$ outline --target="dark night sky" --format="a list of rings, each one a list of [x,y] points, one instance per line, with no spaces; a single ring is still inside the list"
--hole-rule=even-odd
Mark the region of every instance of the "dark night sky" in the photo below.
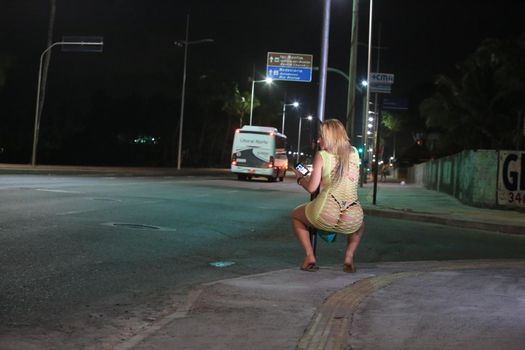
[[[214,43],[190,46],[188,71],[190,78],[211,71],[222,71],[227,78],[238,82],[242,90],[250,90],[248,79],[255,64],[258,79],[263,77],[267,51],[307,53],[314,54],[314,64],[319,65],[323,0],[254,1],[244,0],[205,0],[183,1],[151,0],[58,0],[55,41],[63,35],[102,35],[105,39],[104,53],[64,53],[55,47],[49,75],[49,98],[63,97],[80,92],[88,93],[92,90],[103,89],[114,95],[166,93],[179,96],[183,58],[182,51],[172,43],[184,38],[186,13],[191,13],[190,40],[213,37]],[[440,0],[375,0],[374,5],[374,46],[377,39],[377,23],[382,23],[382,45],[388,47],[381,54],[381,71],[395,74],[396,81],[392,95],[410,96],[440,73],[453,74],[455,63],[462,61],[486,37],[514,38],[524,30],[525,0],[502,0],[498,2],[481,0]],[[39,56],[46,44],[49,0],[2,0],[0,7],[0,53],[13,57],[13,68],[9,71],[7,88],[14,94],[26,95],[28,119],[32,119]],[[352,1],[332,0],[329,66],[346,71],[348,67]],[[318,74],[314,74],[312,83],[278,83],[273,92],[280,100],[285,92],[290,99],[296,97],[303,101],[304,113],[317,111]],[[328,74],[326,117],[344,116],[346,103],[346,83],[340,76]],[[361,0],[360,5],[359,42],[367,43],[369,2]],[[358,81],[366,76],[366,48],[359,46]],[[257,86],[258,94],[264,94],[263,87]],[[373,66],[375,71],[376,57],[374,53]]]

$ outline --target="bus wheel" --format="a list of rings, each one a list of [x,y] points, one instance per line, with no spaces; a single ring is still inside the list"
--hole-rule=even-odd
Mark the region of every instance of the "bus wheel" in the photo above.
[[[238,176],[237,174],[238,180],[243,181],[247,179],[246,175],[242,174],[238,174]]]
[[[277,177],[271,176],[269,176],[268,179],[269,182],[275,182],[277,179]]]

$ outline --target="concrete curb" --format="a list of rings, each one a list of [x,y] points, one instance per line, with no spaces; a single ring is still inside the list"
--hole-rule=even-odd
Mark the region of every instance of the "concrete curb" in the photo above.
[[[381,209],[367,207],[363,208],[365,215],[369,215],[374,216],[404,220],[418,221],[465,228],[484,230],[503,233],[523,235],[525,234],[525,225],[516,225],[500,223],[474,221],[458,219],[449,217],[445,217],[437,215],[432,215],[414,212],[410,212],[405,210]]]

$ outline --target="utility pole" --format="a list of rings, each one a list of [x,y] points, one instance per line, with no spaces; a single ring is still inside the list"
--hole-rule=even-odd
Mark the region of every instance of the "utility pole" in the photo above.
[[[324,120],[326,88],[327,64],[328,60],[329,38],[330,16],[331,0],[324,0],[323,13],[323,18],[321,42],[321,53],[320,70],[319,87],[318,106],[317,117],[321,124]],[[310,240],[312,244],[314,255],[316,254],[317,236],[317,229],[310,227]],[[319,193],[319,186],[316,191],[310,195],[311,200],[315,199]]]
[[[319,86],[318,105],[317,119],[321,122],[325,121],[324,120],[326,88],[327,64],[328,60],[329,36],[330,16],[331,0],[324,0],[323,17],[322,35],[321,44],[321,54],[320,71]]]
[[[349,73],[347,97],[346,124],[346,129],[350,139],[351,143],[355,143],[355,93],[357,57],[358,39],[358,14],[359,0],[353,0],[352,20],[351,39],[349,69]]]
[[[380,123],[378,118],[380,111],[379,112],[378,99],[378,94],[376,91],[374,94],[374,110],[376,118],[376,131],[374,143],[377,143],[377,139],[379,134]],[[376,72],[380,74],[380,68],[381,48],[382,50],[381,43],[381,32],[382,26],[380,21],[378,24],[378,38],[377,53]],[[376,157],[376,162],[380,161]]]

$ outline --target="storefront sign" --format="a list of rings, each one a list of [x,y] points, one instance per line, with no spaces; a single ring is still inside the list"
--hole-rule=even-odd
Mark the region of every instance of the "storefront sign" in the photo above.
[[[525,207],[525,151],[499,151],[499,167],[498,182],[497,197],[499,205]]]

